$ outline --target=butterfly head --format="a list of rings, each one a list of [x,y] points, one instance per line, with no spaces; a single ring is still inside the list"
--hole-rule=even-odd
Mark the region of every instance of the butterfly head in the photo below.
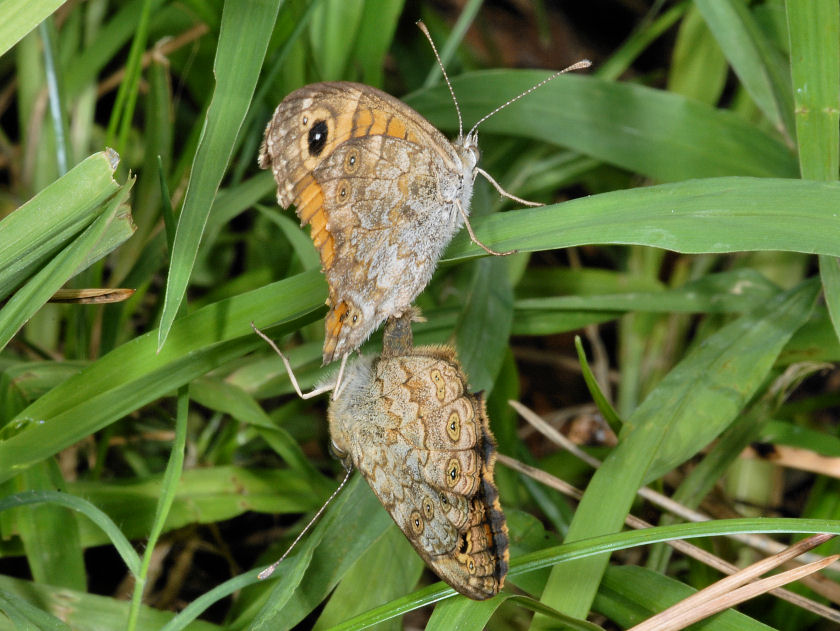
[[[464,165],[467,172],[471,173],[480,160],[480,151],[478,145],[478,140],[477,131],[474,130],[465,136],[461,136],[453,143]]]

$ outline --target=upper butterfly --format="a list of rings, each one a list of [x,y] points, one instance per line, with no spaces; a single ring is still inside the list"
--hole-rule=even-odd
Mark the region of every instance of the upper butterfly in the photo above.
[[[329,288],[323,360],[327,363],[358,348],[386,318],[400,316],[427,284],[444,249],[468,216],[479,153],[475,131],[452,142],[413,109],[386,93],[369,86],[348,82],[314,83],[292,92],[280,103],[266,129],[259,159],[260,167],[272,169],[278,185],[278,203],[284,208],[294,204],[302,225],[311,224],[311,237],[318,250]]]

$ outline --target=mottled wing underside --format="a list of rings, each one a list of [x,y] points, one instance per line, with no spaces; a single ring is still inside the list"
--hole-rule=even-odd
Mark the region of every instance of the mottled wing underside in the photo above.
[[[410,246],[404,241],[416,200],[432,200],[439,185],[434,178],[434,161],[438,164],[437,171],[456,172],[459,160],[447,139],[416,112],[393,97],[371,87],[347,82],[311,84],[292,93],[280,104],[266,130],[259,165],[272,169],[278,185],[278,202],[285,208],[293,204],[303,225],[308,224],[330,287],[324,351],[325,363],[358,347],[387,316],[396,314],[413,300],[431,276],[436,256],[429,272],[415,273],[408,283],[404,277],[406,265],[393,250]],[[392,228],[398,224],[406,229],[397,235]]]
[[[361,396],[344,395],[330,405],[331,433],[338,448],[346,451],[389,513],[428,565],[457,591],[475,600],[493,597],[502,586],[508,566],[508,535],[493,479],[495,448],[482,397],[468,393],[466,379],[451,348],[416,348],[407,356],[379,359],[363,379],[372,384],[368,391],[356,390]]]

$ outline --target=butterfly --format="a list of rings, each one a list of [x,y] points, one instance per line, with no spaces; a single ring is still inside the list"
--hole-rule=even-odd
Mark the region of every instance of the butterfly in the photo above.
[[[494,479],[496,443],[490,428],[482,394],[470,394],[466,377],[451,346],[413,347],[408,316],[386,324],[382,356],[356,356],[347,363],[340,395],[330,401],[328,415],[332,450],[348,471],[356,468],[427,565],[457,591],[477,601],[495,596],[504,584],[509,563],[508,532]],[[296,391],[304,399],[334,388],[334,382],[306,394],[301,393],[287,360],[268,338],[258,331],[282,357]]]
[[[481,173],[502,193],[524,204],[537,205],[505,193],[479,166],[477,126],[495,112],[540,86],[542,82],[483,117],[468,133],[451,142],[414,109],[379,89],[349,81],[310,84],[291,93],[279,104],[266,128],[258,165],[273,172],[278,187],[277,200],[284,209],[294,205],[302,225],[309,225],[329,287],[323,358],[325,364],[358,348],[385,319],[402,315],[428,283],[446,246],[465,223],[472,239],[489,254],[500,255],[477,240],[468,221],[474,178]],[[586,66],[585,61],[563,71]]]

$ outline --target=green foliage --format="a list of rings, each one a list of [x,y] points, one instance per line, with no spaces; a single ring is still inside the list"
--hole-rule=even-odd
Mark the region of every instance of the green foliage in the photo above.
[[[675,498],[696,507],[714,486],[761,476],[738,456],[749,442],[766,441],[840,458],[836,421],[823,418],[840,396],[802,380],[840,359],[840,159],[840,20],[836,3],[720,0],[655,6],[628,38],[588,73],[561,76],[481,124],[482,166],[512,192],[548,204],[497,213],[506,203],[479,177],[472,210],[476,235],[495,250],[518,249],[514,256],[490,259],[463,233],[455,238],[419,304],[427,321],[415,326],[416,343],[454,343],[474,389],[485,389],[502,452],[589,487],[579,506],[497,464],[497,477],[511,529],[511,583],[523,593],[474,604],[432,579],[363,481],[356,475],[269,581],[259,581],[256,570],[279,556],[334,488],[339,465],[327,457],[325,401],[296,399],[281,362],[252,331],[252,322],[280,341],[305,389],[328,374],[319,364],[326,288],[311,243],[292,214],[276,207],[273,177],[255,167],[264,125],[285,93],[319,80],[362,80],[395,93],[448,133],[458,129],[455,109],[414,20],[423,16],[441,49],[467,125],[548,76],[545,70],[490,69],[480,50],[497,51],[487,7],[469,1],[459,19],[437,13],[439,3],[325,0],[116,1],[0,0],[0,156],[0,629],[288,629],[305,620],[316,628],[399,628],[402,614],[437,602],[429,622],[438,628],[594,628],[584,617],[593,610],[626,627],[704,585],[657,544],[668,539],[744,533],[840,532],[838,484],[818,474],[794,500],[796,517],[712,521],[621,533],[640,485],[676,484]],[[574,459],[522,438],[504,401],[521,391],[528,400],[552,406],[596,403],[620,435],[594,476]],[[708,622],[708,628],[805,628],[803,615],[784,602],[761,611],[729,612]],[[609,345],[605,356],[595,343],[582,370],[589,390],[562,379],[560,353],[578,362],[569,332],[598,325]],[[72,287],[130,287],[137,292],[124,304],[48,305],[49,297],[68,281]],[[674,37],[671,61],[630,81],[617,78],[668,33]],[[609,552],[652,544],[648,567],[608,567]],[[133,599],[118,599],[115,584],[133,577]],[[266,552],[263,533],[275,524],[284,536]],[[758,486],[769,507],[775,489],[765,475]],[[207,550],[223,568],[200,565]],[[362,351],[378,352],[377,334]],[[108,565],[89,558],[106,550]],[[551,369],[530,362],[547,356]]]

